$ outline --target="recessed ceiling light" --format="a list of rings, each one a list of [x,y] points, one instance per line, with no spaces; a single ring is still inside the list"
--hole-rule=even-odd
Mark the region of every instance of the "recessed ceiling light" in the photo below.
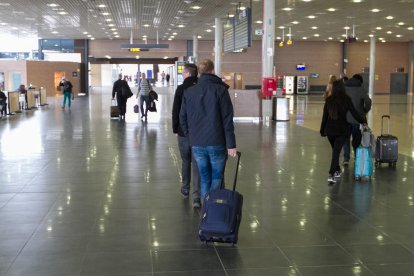
[[[146,38],[147,38],[147,35],[144,35],[141,37]]]
[[[109,29],[112,31],[116,31],[118,29],[114,28]]]
[[[333,12],[337,10],[334,8],[328,8],[330,9],[326,9],[331,12]]]
[[[309,38],[305,37],[302,37],[303,40],[307,40]]]
[[[228,17],[232,18],[236,15],[233,14],[228,14]]]
[[[197,36],[198,39],[201,39],[203,37],[201,36]]]
[[[309,15],[309,16],[306,17],[310,19],[315,19],[317,17],[313,15]]]
[[[281,29],[285,29],[285,26],[280,26],[277,28]]]
[[[413,27],[409,27],[406,29],[410,30],[414,30],[414,28]]]
[[[294,10],[292,8],[288,7],[281,9],[285,11],[289,11]]]
[[[0,22],[0,25],[5,26],[9,23],[2,22],[1,24]]]
[[[367,40],[362,41],[366,43],[369,41]]]
[[[384,40],[384,38],[380,37],[379,40]]]
[[[69,14],[67,12],[61,11],[63,12],[59,12],[58,14],[63,15]]]
[[[119,35],[115,35],[115,38],[119,38],[120,36]]]
[[[387,16],[386,19],[391,20],[395,18],[392,16]]]
[[[109,24],[106,26],[110,27],[114,27],[116,25],[114,24]]]
[[[170,41],[173,39],[169,38],[167,39]]]
[[[136,59],[140,59],[140,56],[138,55],[135,56]]]
[[[206,32],[212,32],[212,30],[211,29],[207,29]]]
[[[145,27],[149,27],[151,25],[147,24],[142,25]]]
[[[382,30],[382,27],[376,27],[377,30]]]
[[[164,56],[163,59],[168,59],[168,56]]]
[[[398,25],[402,26],[406,24],[404,22],[400,22],[399,21]]]
[[[276,40],[281,40],[281,38],[282,37],[278,36],[277,35]]]
[[[349,30],[351,28],[349,26],[345,26],[344,28],[345,30]]]
[[[52,34],[58,34],[60,32],[56,31],[52,31]]]
[[[312,26],[311,29],[318,29],[318,27],[316,26]]]
[[[174,36],[178,34],[176,33],[175,31],[173,34]]]
[[[361,3],[363,1],[361,0],[352,0],[353,3]]]
[[[245,6],[241,6],[239,9],[243,11],[244,10],[247,8]]]
[[[374,37],[374,35],[372,34],[370,34],[369,37]]]
[[[340,35],[343,37],[347,37],[347,35],[345,34]]]
[[[386,40],[381,40],[382,43],[386,43]]]
[[[392,31],[387,31],[387,34],[392,34]]]
[[[109,18],[104,20],[107,22],[110,22],[114,20],[111,19]]]
[[[314,34],[315,37],[319,37],[321,35],[317,34]]]
[[[95,40],[95,38],[93,37],[89,38],[92,40]]]
[[[333,37],[328,37],[329,40],[333,40]]]
[[[304,2],[311,2],[313,0],[301,0]]]
[[[60,5],[53,3],[49,4],[47,4],[47,6],[52,7],[57,7]]]
[[[264,23],[260,20],[259,20],[254,23],[260,24]]]
[[[89,38],[93,36],[91,35],[87,35],[88,38],[89,36]]]
[[[193,6],[190,8],[197,10],[201,9],[201,7],[199,6]]]
[[[184,28],[185,26],[181,24],[177,26],[180,28]]]
[[[375,8],[376,9],[372,9],[371,12],[378,13],[376,12],[380,12],[380,10]]]
[[[295,24],[299,24],[299,22],[298,21],[294,21],[290,23],[297,25]]]
[[[97,7],[101,8],[105,8],[107,6],[103,4],[98,5]]]
[[[338,41],[342,42],[340,43],[343,43],[345,41],[342,39]]]
[[[106,16],[111,14],[107,12],[103,12],[105,13],[102,13],[102,15]]]
[[[397,37],[398,38],[402,37],[403,36],[399,34],[395,36]]]

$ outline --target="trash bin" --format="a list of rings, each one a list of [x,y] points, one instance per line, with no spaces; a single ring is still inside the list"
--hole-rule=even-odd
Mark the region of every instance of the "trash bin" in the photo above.
[[[276,121],[289,121],[289,102],[290,98],[284,97],[273,97],[272,100],[272,119]]]

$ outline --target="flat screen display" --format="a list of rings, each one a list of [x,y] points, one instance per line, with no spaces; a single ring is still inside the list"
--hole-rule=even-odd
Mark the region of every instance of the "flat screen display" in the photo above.
[[[297,64],[296,66],[296,70],[302,71],[306,69],[306,68],[305,64]]]

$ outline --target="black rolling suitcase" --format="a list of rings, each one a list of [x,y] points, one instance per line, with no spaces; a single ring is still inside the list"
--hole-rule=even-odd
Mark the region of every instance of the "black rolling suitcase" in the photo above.
[[[377,137],[376,143],[375,162],[375,166],[379,166],[380,163],[387,163],[391,166],[395,167],[398,159],[398,138],[390,134],[390,115],[383,115],[381,121],[381,135]],[[388,118],[388,130],[387,134],[384,134],[383,129],[383,124],[384,118]]]
[[[238,240],[238,231],[242,216],[243,196],[235,190],[241,153],[237,151],[237,164],[234,182],[232,190],[224,189],[213,190],[208,193],[202,207],[201,216],[201,220],[199,226],[199,237],[202,242],[218,242],[235,244]]]

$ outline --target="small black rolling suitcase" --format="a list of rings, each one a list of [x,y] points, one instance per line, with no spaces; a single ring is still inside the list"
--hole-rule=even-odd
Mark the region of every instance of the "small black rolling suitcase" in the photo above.
[[[379,166],[382,163],[387,163],[391,166],[395,167],[398,159],[398,138],[390,134],[390,115],[383,115],[381,121],[381,135],[377,137],[376,143],[375,160],[375,166]],[[386,135],[383,131],[383,126],[384,118],[388,118],[388,131]]]
[[[243,196],[235,190],[241,153],[237,151],[237,164],[234,182],[232,190],[224,189],[213,190],[208,193],[202,207],[201,216],[201,220],[199,226],[199,237],[202,242],[219,242],[236,244],[238,240],[238,231],[242,216]]]

